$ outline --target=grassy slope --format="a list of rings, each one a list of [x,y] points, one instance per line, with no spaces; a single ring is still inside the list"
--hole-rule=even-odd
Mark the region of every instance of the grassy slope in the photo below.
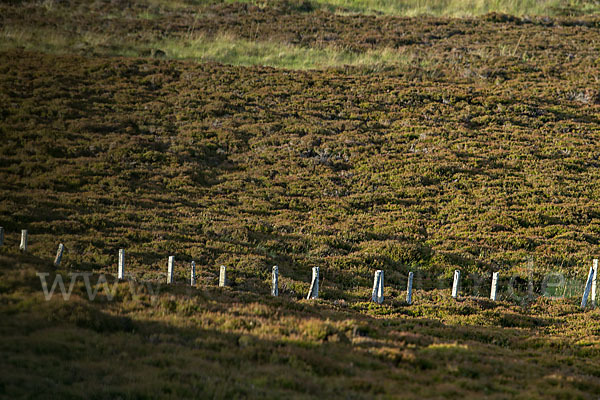
[[[574,15],[597,14],[600,10],[596,1],[538,0],[497,0],[493,1],[479,0],[405,0],[401,1],[385,0],[315,0],[313,3],[319,6],[336,12],[351,13],[374,13],[392,15],[411,16],[409,17],[426,15],[460,17],[482,15],[494,12],[519,16],[524,15],[544,15],[548,16],[565,15]]]
[[[0,393],[9,398],[33,395],[37,398],[175,398],[190,397],[213,398],[312,398],[316,396],[352,398],[396,397],[407,398],[512,398],[525,399],[570,398],[593,399],[600,387],[598,311],[580,313],[575,302],[538,300],[527,310],[508,303],[474,299],[450,300],[447,291],[416,291],[416,306],[406,307],[398,303],[375,307],[367,302],[347,304],[322,301],[297,301],[285,295],[279,300],[264,294],[205,286],[193,289],[182,286],[162,287],[159,296],[153,299],[147,290],[132,296],[127,283],[119,284],[114,302],[103,301],[103,291],[93,303],[88,301],[80,279],[68,303],[57,297],[45,303],[34,272],[50,271],[49,260],[28,256],[7,255],[5,249],[0,257],[0,312],[3,316],[0,367]]]
[[[175,3],[132,2],[118,7],[104,2],[70,1],[47,6],[41,3],[25,3],[18,7],[0,3],[0,51],[14,48],[63,54],[83,54],[89,56],[147,56],[157,49],[165,51],[168,58],[218,62],[237,65],[265,65],[295,69],[323,68],[347,65],[368,67],[374,70],[396,66],[431,66],[440,52],[430,47],[440,42],[453,47],[453,57],[459,56],[463,50],[477,44],[477,55],[486,61],[498,55],[521,56],[532,62],[539,61],[532,58],[557,44],[561,47],[567,45],[560,33],[548,28],[564,26],[594,29],[600,25],[598,17],[582,16],[577,18],[515,17],[493,13],[476,19],[453,19],[424,17],[415,19],[392,16],[357,15],[347,16],[337,15],[318,9],[312,11],[301,3],[289,2],[275,2],[269,7],[239,3],[209,4],[194,6]],[[504,36],[495,31],[495,25],[485,22],[512,22],[515,26]],[[594,43],[580,35],[577,46]],[[444,47],[441,54],[447,53],[452,48]],[[589,46],[576,49],[578,54]]]
[[[43,35],[26,53],[5,40],[0,55],[0,225],[8,230],[2,252],[2,312],[8,322],[2,329],[5,378],[0,389],[11,396],[40,390],[36,380],[50,373],[52,379],[42,381],[64,394],[79,395],[95,381],[99,396],[159,394],[164,396],[281,394],[314,395],[327,376],[354,396],[403,393],[406,384],[425,397],[492,394],[502,397],[592,396],[599,389],[597,312],[579,313],[574,300],[551,302],[540,297],[530,309],[469,299],[455,304],[446,298],[452,269],[465,271],[464,294],[478,293],[467,273],[502,270],[504,299],[508,273],[527,275],[524,258],[534,256],[536,280],[548,269],[583,278],[598,242],[598,93],[595,84],[598,33],[596,19],[524,20],[495,15],[466,20],[347,17],[320,12],[299,13],[284,7],[260,9],[237,4],[210,6],[194,26],[195,13],[184,7],[160,18],[128,18],[143,9],[106,9],[104,3],[82,4],[72,9],[2,6],[2,26],[28,26],[32,31],[60,26],[88,37],[109,32],[107,45],[91,40],[48,47]],[[326,41],[331,47],[359,52],[395,49],[410,55],[410,63],[393,64],[374,75],[371,68],[298,71],[106,56],[126,53],[115,38],[123,37],[137,56],[167,40],[176,42],[187,36],[191,25],[197,35],[211,36],[219,29],[232,37],[250,41],[256,39],[317,49]],[[140,279],[164,281],[167,255],[176,255],[176,280],[181,283],[188,277],[188,261],[197,260],[200,289],[173,288],[153,304],[148,298],[128,298],[126,287],[117,302],[43,302],[35,270],[44,269],[59,240],[67,245],[64,269],[115,273],[117,248],[127,249],[128,273]],[[385,269],[387,306],[374,307],[367,304],[374,269]],[[316,305],[298,300],[306,294],[311,266],[321,266],[323,300]],[[404,308],[402,291],[408,270],[416,270],[417,306]],[[283,300],[268,299],[269,270],[272,264],[280,265]],[[215,288],[218,264],[230,266],[232,288],[222,292]],[[31,258],[17,256],[18,232],[29,228]],[[79,368],[69,368],[66,360],[77,360]],[[109,355],[118,358],[118,366],[105,360]],[[67,349],[70,341],[78,343],[74,353]],[[112,368],[128,372],[119,379]],[[274,385],[263,377],[278,377]],[[49,373],[43,361],[55,366]]]
[[[16,52],[2,54],[2,94],[4,107],[2,155],[3,200],[0,211],[12,246],[21,227],[31,230],[33,251],[53,252],[59,239],[68,246],[68,261],[91,269],[113,268],[117,248],[126,247],[138,274],[164,273],[164,260],[172,253],[181,261],[195,260],[208,268],[223,262],[250,276],[260,273],[263,279],[269,266],[277,262],[294,279],[305,280],[310,267],[320,265],[343,290],[367,284],[375,267],[390,270],[390,282],[400,283],[408,270],[421,268],[442,275],[459,266],[467,272],[519,272],[528,256],[535,258],[537,272],[548,270],[585,274],[598,234],[598,179],[595,146],[598,128],[597,109],[592,88],[581,87],[580,76],[556,77],[509,57],[501,85],[490,79],[452,77],[428,80],[428,72],[420,70],[365,75],[331,71],[303,72],[138,60],[61,57]]]
[[[283,3],[290,4],[304,11],[308,10],[321,9],[343,14],[378,14],[415,17],[425,15],[458,17],[477,16],[489,13],[502,13],[518,16],[531,15],[556,16],[574,16],[598,14],[600,10],[598,3],[593,0],[496,0],[492,1],[480,0],[346,0],[288,0]],[[186,0],[148,0],[143,3],[157,7],[184,8],[190,5],[199,5],[225,3],[251,3],[264,7],[282,3],[276,0]],[[156,14],[147,11],[144,15],[150,18]]]

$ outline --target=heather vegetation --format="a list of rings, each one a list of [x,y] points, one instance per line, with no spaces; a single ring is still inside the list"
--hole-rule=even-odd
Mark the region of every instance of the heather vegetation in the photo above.
[[[86,1],[4,2],[0,6],[0,224],[6,231],[0,251],[0,312],[3,317],[0,394],[7,396],[125,398],[163,397],[266,398],[322,396],[352,398],[594,398],[600,390],[600,311],[578,309],[584,280],[600,239],[600,216],[598,47],[600,22],[592,2],[522,2],[493,2],[495,9],[449,0],[430,12],[432,2],[370,2],[181,2],[157,1]],[[159,293],[129,293],[128,282],[119,283],[113,301],[102,296],[90,302],[80,280],[70,301],[57,296],[46,303],[36,271],[54,274],[85,273],[115,275],[119,248],[126,249],[127,275],[138,282],[163,283]],[[368,303],[374,271],[385,270],[385,303]],[[311,266],[321,268],[320,299],[307,302]],[[500,302],[487,301],[492,271],[500,271]],[[271,266],[280,266],[280,298],[269,297]],[[460,299],[449,298],[453,270],[464,272]],[[407,272],[415,271],[413,306],[404,302]],[[175,256],[175,285],[164,285],[168,256]],[[229,288],[217,288],[218,265],[228,265]],[[544,289],[548,272],[566,277],[551,293]],[[29,229],[28,254],[18,253],[20,229]],[[60,268],[50,267],[59,242],[67,246]],[[189,263],[196,261],[198,285],[189,288]]]

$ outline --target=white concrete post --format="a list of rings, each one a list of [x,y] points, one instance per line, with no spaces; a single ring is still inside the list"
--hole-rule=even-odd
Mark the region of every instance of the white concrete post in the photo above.
[[[593,276],[591,292],[591,301],[592,307],[596,307],[596,289],[598,273],[598,259],[594,259],[593,262],[594,276]]]
[[[168,267],[167,280],[167,284],[171,284],[173,283],[173,279],[174,261],[174,256],[169,256],[168,261]]]
[[[3,244],[4,238],[4,228],[2,227],[0,227],[0,246],[4,245]]]
[[[374,279],[372,291],[372,300],[373,302],[377,302],[377,295],[379,284],[379,271],[381,270],[376,270],[374,274]]]
[[[379,286],[377,295],[379,304],[383,303],[384,299],[384,271],[382,270],[380,270],[379,277]]]
[[[59,266],[61,262],[64,249],[64,245],[62,243],[60,244],[59,244],[58,248],[54,262],[54,266]]]
[[[272,269],[272,286],[271,295],[277,297],[278,295],[278,266],[273,266]]]
[[[490,298],[492,301],[496,301],[497,299],[497,285],[499,272],[493,272],[492,278],[491,291]]]
[[[119,249],[118,256],[118,279],[120,280],[124,279],[125,258],[125,256],[124,249]]]
[[[374,278],[374,282],[372,294],[372,301],[377,303],[380,304],[383,302],[383,271],[378,269],[375,273]]]
[[[581,307],[582,309],[586,307],[589,295],[591,290],[593,278],[594,278],[594,268],[595,267],[591,266],[587,278],[583,296],[582,298]]]
[[[191,264],[191,270],[190,281],[190,285],[193,286],[196,284],[196,266],[195,261],[192,261]]]
[[[25,251],[27,251],[27,248],[28,234],[27,230],[22,230],[21,235],[21,237],[20,250]]]
[[[227,285],[226,268],[226,266],[222,265],[220,266],[219,285],[221,287],[223,287]]]
[[[412,303],[412,294],[413,280],[414,274],[413,272],[409,272],[408,279],[407,288],[407,292],[406,301],[408,305],[411,305]]]
[[[310,287],[307,299],[314,299],[318,298],[319,284],[319,267],[313,267],[312,270],[312,278]]]
[[[452,297],[456,299],[458,296],[459,288],[460,276],[460,272],[459,270],[455,270],[454,274],[454,278],[452,290]]]

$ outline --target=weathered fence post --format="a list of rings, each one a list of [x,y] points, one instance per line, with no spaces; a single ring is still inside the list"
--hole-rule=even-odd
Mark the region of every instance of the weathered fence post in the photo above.
[[[594,278],[594,266],[591,266],[588,275],[581,303],[581,307],[582,309],[586,307],[589,295],[591,290],[593,278]]]
[[[120,280],[124,279],[125,258],[125,256],[124,249],[119,249],[118,256],[118,279]]]
[[[2,227],[0,227],[0,246],[4,245],[3,244],[4,238],[4,228]]]
[[[310,287],[307,299],[314,299],[318,298],[319,285],[318,280],[319,282],[319,267],[313,267],[312,270],[312,278]]]
[[[598,259],[594,259],[593,262],[593,266],[594,274],[592,282],[591,295],[591,301],[592,307],[596,307],[596,289],[598,273]]]
[[[20,250],[25,251],[27,251],[27,248],[28,234],[27,230],[22,230],[21,233],[21,237]]]
[[[407,292],[406,301],[408,305],[411,305],[412,303],[412,294],[413,280],[414,274],[413,272],[409,272],[408,279],[407,288]]]
[[[492,301],[496,301],[497,299],[497,285],[499,272],[493,272],[492,278],[491,291],[490,298]]]
[[[221,287],[223,287],[227,285],[226,268],[226,266],[222,265],[220,266],[219,285]]]
[[[452,297],[456,299],[458,296],[459,288],[460,276],[460,272],[459,270],[455,270],[454,274],[454,278],[452,290]]]
[[[64,246],[61,242],[58,247],[58,248],[54,262],[54,266],[56,267],[60,265],[61,262],[64,249]]]
[[[374,277],[374,281],[372,295],[372,301],[377,303],[380,304],[383,302],[383,271],[378,269],[375,273]]]
[[[174,256],[169,256],[168,261],[168,269],[167,280],[167,284],[172,284],[173,282],[173,278],[174,260]]]
[[[191,272],[190,281],[190,285],[193,286],[196,284],[196,266],[195,261],[192,261],[191,264]]]
[[[272,285],[271,292],[272,296],[278,296],[278,266],[273,266],[272,269]]]

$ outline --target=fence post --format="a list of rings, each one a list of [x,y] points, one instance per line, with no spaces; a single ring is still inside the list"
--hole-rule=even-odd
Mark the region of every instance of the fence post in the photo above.
[[[374,281],[372,295],[372,301],[377,303],[380,304],[383,302],[383,271],[378,269],[375,273],[374,277]]]
[[[593,262],[593,270],[594,270],[592,283],[591,292],[591,301],[592,307],[596,307],[596,289],[598,273],[598,259],[594,259]]]
[[[192,261],[191,264],[191,272],[190,281],[190,285],[193,286],[196,284],[196,266],[195,261]]]
[[[120,280],[124,279],[125,258],[125,256],[124,249],[119,249],[118,258],[118,279]]]
[[[377,296],[379,284],[379,270],[376,270],[374,274],[374,279],[372,293],[372,300],[373,302],[377,302]]]
[[[173,274],[174,260],[174,256],[169,256],[168,261],[168,269],[167,280],[167,284],[172,284],[173,282]]]
[[[25,251],[23,252],[27,251],[27,248],[28,234],[27,230],[22,230],[21,233],[21,237],[20,250]]]
[[[61,242],[58,247],[58,248],[54,262],[54,266],[56,267],[60,265],[61,262],[64,249],[64,246]]]
[[[452,290],[452,297],[456,299],[458,297],[459,287],[460,276],[460,272],[459,270],[455,270],[454,274],[454,278]]]
[[[2,227],[0,227],[0,246],[2,246],[4,241],[4,228]]]
[[[278,266],[273,266],[272,269],[272,288],[271,292],[272,296],[278,296]]]
[[[497,299],[497,285],[499,272],[493,272],[492,278],[491,291],[490,298],[492,301],[496,301]]]
[[[226,270],[226,266],[222,265],[220,266],[219,285],[221,287],[223,287],[227,285]]]
[[[588,275],[581,303],[581,308],[583,309],[586,307],[589,295],[591,290],[593,278],[594,278],[594,266],[591,266]]]
[[[409,272],[408,279],[407,288],[407,292],[406,301],[408,305],[411,305],[412,303],[412,294],[413,280],[414,274],[413,272]]]
[[[312,278],[310,287],[307,299],[314,299],[318,298],[319,285],[318,280],[319,282],[319,267],[313,267],[312,270]]]

